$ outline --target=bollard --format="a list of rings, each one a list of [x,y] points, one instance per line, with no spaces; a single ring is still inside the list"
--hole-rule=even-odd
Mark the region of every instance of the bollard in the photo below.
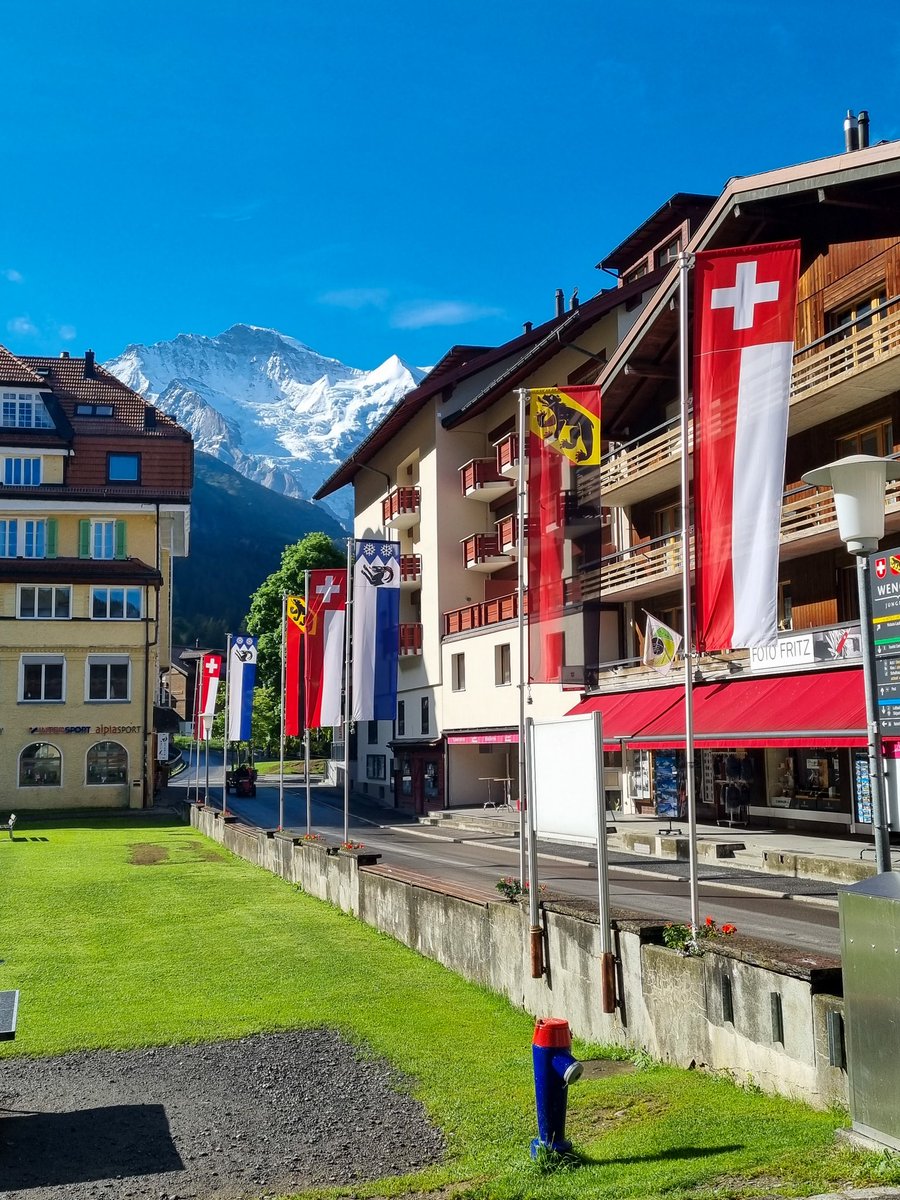
[[[583,1065],[571,1055],[571,1038],[568,1021],[556,1018],[538,1018],[533,1039],[533,1063],[539,1136],[531,1142],[531,1157],[535,1160],[540,1149],[560,1154],[571,1152],[571,1143],[565,1139],[565,1127],[568,1085],[582,1077]]]
[[[17,821],[17,817],[15,813],[11,813],[7,822],[8,826],[9,836],[12,841],[13,839],[13,831]]]

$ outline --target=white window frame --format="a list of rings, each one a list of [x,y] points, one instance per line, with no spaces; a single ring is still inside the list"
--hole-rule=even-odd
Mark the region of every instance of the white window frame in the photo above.
[[[3,392],[0,402],[0,427],[13,428],[53,429],[55,426],[43,400],[39,397],[21,393]]]
[[[451,687],[453,692],[464,692],[466,688],[465,652],[458,652],[451,655]]]
[[[495,687],[511,686],[511,643],[502,643],[495,646]]]
[[[0,558],[16,558],[18,551],[18,519],[3,518],[0,522]]]
[[[90,559],[107,561],[115,559],[115,533],[116,523],[114,519],[105,519],[101,520],[91,520],[90,533]]]
[[[4,486],[27,487],[36,487],[41,485],[42,472],[41,468],[42,462],[40,456],[4,456],[3,479]]]
[[[99,586],[91,588],[90,603],[90,615],[92,620],[117,621],[129,621],[142,620],[144,613],[144,589],[141,587],[117,586]],[[111,601],[111,594],[120,590],[123,594],[122,605],[122,616],[116,616],[110,615]],[[131,591],[138,595],[138,606],[139,612],[137,616],[128,616],[128,595]],[[95,612],[96,599],[100,593],[106,593],[105,606],[107,611],[105,616],[97,616]]]
[[[27,518],[22,521],[21,557],[32,559],[46,559],[48,529],[46,519],[37,519]]]
[[[85,668],[84,695],[85,704],[113,704],[130,703],[132,691],[132,679],[131,660],[128,655],[92,654],[87,657]],[[126,666],[126,696],[111,696],[111,667]],[[93,668],[106,667],[106,694],[102,696],[91,696],[91,681]]]
[[[65,703],[67,691],[67,665],[65,656],[56,654],[23,654],[19,661],[18,684],[18,703],[35,704],[41,703],[58,704]],[[61,695],[57,697],[46,697],[46,673],[42,672],[41,697],[25,697],[25,667],[39,665],[43,667],[61,665],[62,669],[61,686]]]
[[[24,620],[72,620],[72,585],[26,585],[20,584],[17,588],[17,619]],[[37,611],[39,606],[39,595],[40,591],[49,591],[51,595],[51,615],[42,615]],[[65,617],[57,615],[57,607],[60,593],[66,593],[68,600],[68,613]],[[23,593],[29,591],[33,593],[33,605],[34,611],[30,613],[23,612]]]

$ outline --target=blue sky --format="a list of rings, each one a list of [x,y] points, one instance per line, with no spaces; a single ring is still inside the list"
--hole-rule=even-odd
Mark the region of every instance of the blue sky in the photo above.
[[[190,0],[34,1],[4,11],[4,80],[0,101],[6,183],[0,191],[0,340],[18,353],[95,352],[105,360],[132,342],[153,342],[183,332],[216,334],[237,321],[272,326],[352,365],[370,369],[395,352],[411,364],[430,365],[453,343],[498,343],[551,316],[556,286],[586,298],[611,282],[593,265],[675,191],[718,192],[729,177],[840,152],[844,111],[869,109],[873,141],[900,138],[900,13],[888,3],[852,8],[834,3],[610,3],[606,0],[459,0],[455,3]]]

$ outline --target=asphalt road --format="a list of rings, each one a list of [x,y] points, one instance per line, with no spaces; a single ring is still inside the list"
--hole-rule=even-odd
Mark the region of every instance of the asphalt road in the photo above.
[[[836,891],[827,884],[789,883],[781,878],[729,868],[702,868],[698,886],[702,916],[711,915],[718,923],[733,922],[741,932],[813,953],[840,954]],[[355,804],[349,820],[350,837],[381,854],[383,863],[417,871],[448,882],[492,887],[502,875],[520,875],[518,838],[428,827],[388,810]],[[669,920],[689,920],[690,908],[686,864],[619,854],[610,855],[610,890],[612,907]],[[539,844],[538,878],[552,892],[595,899],[598,879],[591,851],[577,847]],[[279,791],[277,783],[261,783],[255,798],[228,797],[228,810],[253,826],[276,828],[279,823]],[[311,830],[331,839],[342,839],[344,826],[342,795],[335,789],[315,784],[312,788]],[[284,829],[304,833],[307,825],[305,784],[292,779],[284,787]],[[221,757],[210,757],[210,802],[220,802],[222,779]],[[171,783],[185,788],[194,783],[193,772],[187,772]],[[205,769],[201,767],[201,787],[205,780]],[[797,894],[786,897],[788,888]]]

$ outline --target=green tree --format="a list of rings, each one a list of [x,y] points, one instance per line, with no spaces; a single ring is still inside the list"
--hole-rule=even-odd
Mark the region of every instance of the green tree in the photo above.
[[[265,579],[251,598],[250,610],[246,624],[248,632],[258,636],[257,686],[270,688],[278,697],[281,687],[281,645],[282,599],[284,595],[304,595],[304,571],[322,568],[339,568],[345,566],[347,556],[325,533],[317,532],[309,534],[284,550],[279,568]]]

